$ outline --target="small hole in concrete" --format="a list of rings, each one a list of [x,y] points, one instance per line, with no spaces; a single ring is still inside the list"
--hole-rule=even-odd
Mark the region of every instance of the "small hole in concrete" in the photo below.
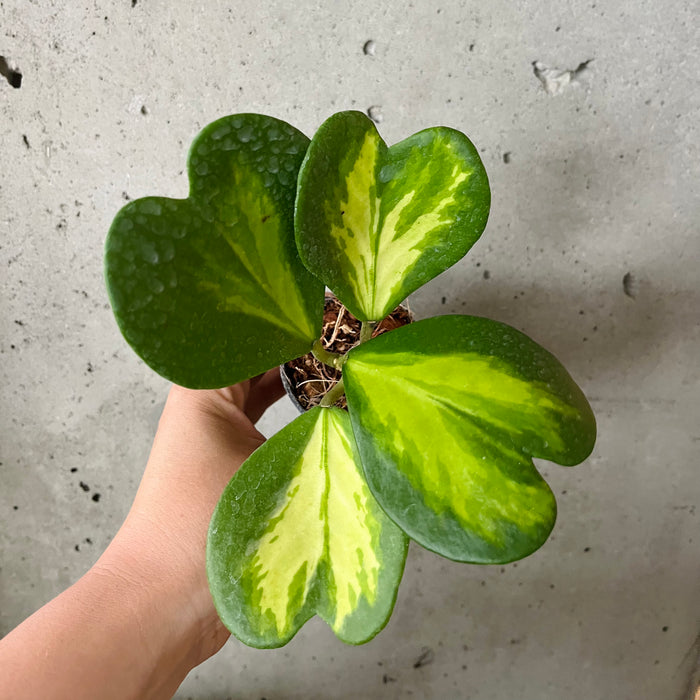
[[[383,115],[381,110],[381,106],[377,105],[372,105],[367,110],[367,114],[371,120],[378,124],[383,121]]]
[[[21,88],[22,76],[20,71],[11,67],[4,56],[0,56],[0,75],[2,75],[13,88]]]

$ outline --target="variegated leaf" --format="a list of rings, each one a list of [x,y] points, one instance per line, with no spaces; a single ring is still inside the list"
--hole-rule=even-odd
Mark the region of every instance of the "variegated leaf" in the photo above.
[[[343,369],[348,405],[360,454],[370,488],[386,512],[410,536],[425,547],[451,559],[476,563],[500,563],[522,558],[544,543],[554,524],[557,509],[553,494],[533,465],[533,456],[571,466],[584,460],[593,448],[596,430],[594,417],[583,394],[556,358],[514,328],[487,319],[465,316],[444,316],[418,322],[379,337],[351,351]]]
[[[370,640],[386,623],[392,611],[405,560],[408,540],[381,510],[368,489],[361,471],[348,415],[339,409],[317,407],[302,415],[270,439],[246,461],[225,490],[211,521],[207,551],[207,567],[211,591],[220,617],[231,632],[248,645],[265,648],[283,646],[313,614],[318,614],[344,642],[358,644]]]
[[[372,121],[360,112],[341,112],[328,119],[314,136],[300,171],[295,220],[297,244],[304,264],[334,292],[353,314],[362,320],[380,320],[412,292],[462,258],[479,237],[486,224],[490,203],[488,180],[476,149],[466,136],[453,129],[442,127],[426,129],[389,148],[380,137]]]
[[[307,352],[320,331],[323,303],[323,286],[301,265],[294,241],[293,212],[297,173],[309,140],[293,127],[279,120],[259,115],[243,114],[223,118],[207,126],[193,142],[189,156],[190,196],[184,200],[150,197],[131,202],[116,215],[106,243],[106,279],[112,307],[122,332],[135,351],[157,372],[176,383],[193,388],[221,387],[240,381]]]

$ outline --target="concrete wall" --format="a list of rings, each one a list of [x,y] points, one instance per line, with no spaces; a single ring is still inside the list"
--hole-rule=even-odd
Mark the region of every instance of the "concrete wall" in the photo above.
[[[559,501],[559,520],[551,539],[540,552],[517,564],[492,569],[454,564],[413,547],[392,622],[371,644],[353,649],[337,641],[323,623],[313,621],[284,649],[262,653],[231,641],[219,655],[191,674],[176,697],[221,699],[422,698],[570,700],[672,700],[691,697],[699,643],[700,521],[700,314],[698,5],[692,1],[520,0],[408,2],[251,2],[0,0],[0,53],[7,61],[0,91],[0,635],[84,573],[122,522],[138,483],[168,386],[125,346],[110,312],[102,280],[102,246],[111,218],[129,197],[186,195],[185,158],[188,145],[202,125],[234,112],[264,112],[291,122],[310,135],[333,111],[371,108],[389,144],[427,126],[443,124],[465,131],[479,147],[492,183],[493,202],[490,226],[468,257],[414,295],[411,303],[418,317],[450,312],[475,313],[516,325],[557,355],[585,390],[599,419],[599,444],[588,462],[574,469],[542,465]],[[262,420],[263,432],[272,434],[295,415],[281,402]],[[414,667],[426,649],[428,663]]]

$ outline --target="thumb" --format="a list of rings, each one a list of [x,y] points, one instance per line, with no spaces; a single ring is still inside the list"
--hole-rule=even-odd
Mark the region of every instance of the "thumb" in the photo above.
[[[276,402],[284,395],[285,391],[281,379],[279,368],[276,367],[268,371],[251,379],[249,391],[244,410],[246,414],[253,423],[257,422],[270,405]]]

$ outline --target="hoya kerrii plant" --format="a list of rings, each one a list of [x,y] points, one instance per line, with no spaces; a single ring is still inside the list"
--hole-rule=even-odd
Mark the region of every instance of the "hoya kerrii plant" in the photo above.
[[[284,646],[311,616],[320,615],[343,641],[356,644],[368,641],[387,623],[395,601],[410,538],[432,551],[456,561],[483,564],[506,563],[529,555],[545,542],[556,520],[555,498],[533,463],[533,457],[573,466],[588,457],[595,440],[595,420],[585,397],[561,364],[547,351],[511,326],[476,316],[448,315],[418,321],[372,339],[373,327],[411,293],[464,257],[486,226],[490,203],[489,183],[476,149],[464,134],[446,127],[428,128],[388,148],[369,119],[357,111],[330,116],[311,140],[282,120],[254,114],[233,115],[208,124],[192,143],[188,164],[190,195],[184,200],[149,197],[130,202],[116,216],[106,241],[106,279],[114,314],[127,341],[146,363],[167,379],[190,388],[223,388],[310,352],[342,373],[342,378],[315,407],[300,415],[251,455],[226,487],[210,523],[206,565],[213,599],[223,622],[243,643],[262,648]],[[342,355],[330,353],[320,341],[326,286],[362,324],[358,345]],[[348,411],[333,405],[344,392]]]

